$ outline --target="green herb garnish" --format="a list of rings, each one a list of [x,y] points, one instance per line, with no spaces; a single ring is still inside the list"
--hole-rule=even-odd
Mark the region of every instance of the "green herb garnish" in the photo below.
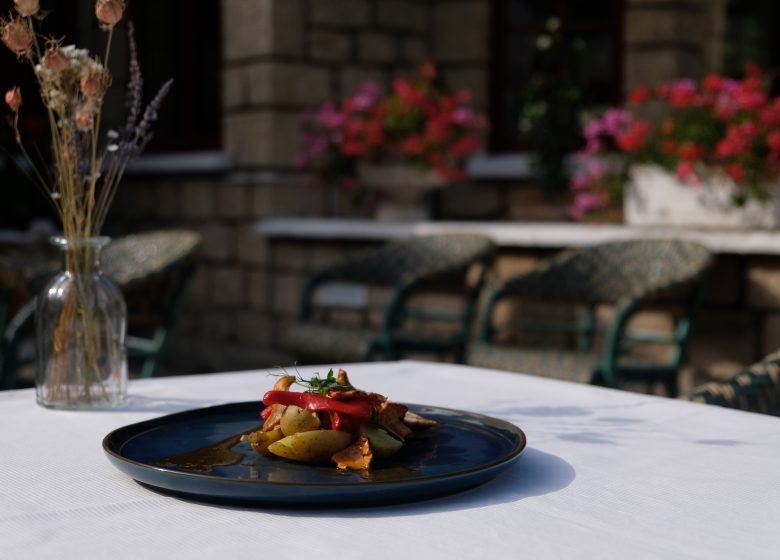
[[[338,381],[331,368],[324,379],[317,374],[307,380],[297,374],[295,383],[306,388],[306,392],[322,395],[327,395],[331,389],[352,390],[355,388],[350,384],[343,384]]]

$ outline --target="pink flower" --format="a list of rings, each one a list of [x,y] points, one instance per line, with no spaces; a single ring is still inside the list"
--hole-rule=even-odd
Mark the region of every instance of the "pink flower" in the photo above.
[[[578,193],[575,197],[573,204],[569,211],[570,216],[576,220],[580,220],[584,218],[586,214],[594,210],[605,207],[608,202],[606,195],[599,193]]]
[[[682,181],[688,181],[688,179],[694,177],[694,173],[693,164],[688,161],[684,161],[679,164],[677,168],[677,177]]]
[[[2,41],[11,51],[20,56],[29,54],[33,43],[33,36],[31,30],[24,21],[19,19],[10,21],[6,23],[2,30]]]
[[[6,92],[4,99],[6,103],[12,111],[17,112],[22,105],[23,101],[21,92],[20,88],[15,86]]]
[[[106,27],[114,27],[123,17],[125,6],[124,0],[97,0],[95,10],[96,18]]]
[[[40,10],[39,0],[14,0],[15,8],[20,15],[24,17],[29,17],[34,15]]]
[[[326,103],[315,116],[316,121],[327,128],[334,129],[342,127],[345,121],[345,117],[343,113],[339,112],[332,103]]]
[[[468,126],[474,122],[475,116],[474,112],[470,108],[464,107],[458,107],[452,114],[452,122],[456,124],[464,125]]]

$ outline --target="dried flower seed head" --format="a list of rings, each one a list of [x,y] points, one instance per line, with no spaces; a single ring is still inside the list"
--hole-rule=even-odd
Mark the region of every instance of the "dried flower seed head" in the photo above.
[[[75,122],[77,130],[82,131],[88,131],[92,129],[94,121],[94,117],[92,111],[88,109],[81,109],[76,112],[75,117]]]
[[[39,11],[40,7],[39,0],[14,0],[15,7],[17,12],[22,16],[27,17],[35,15]]]
[[[31,48],[33,43],[33,35],[29,27],[23,20],[16,19],[7,22],[3,27],[2,32],[2,41],[9,49],[19,56],[27,55],[31,52]]]
[[[102,73],[87,72],[81,77],[80,84],[82,93],[89,99],[99,98],[103,94],[105,81]]]
[[[44,54],[42,63],[45,68],[55,73],[59,73],[68,68],[69,62],[67,57],[59,47],[51,47],[46,50]]]
[[[6,92],[5,97],[5,101],[12,111],[17,112],[22,105],[23,101],[21,91],[19,87],[14,87]]]
[[[97,0],[95,11],[97,19],[107,28],[110,28],[116,25],[122,19],[125,7],[125,2],[122,0]]]

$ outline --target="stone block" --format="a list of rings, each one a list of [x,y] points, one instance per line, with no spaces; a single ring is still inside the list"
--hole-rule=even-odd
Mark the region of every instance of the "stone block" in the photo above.
[[[215,306],[240,306],[246,303],[244,295],[244,271],[236,265],[232,266],[219,266],[213,267],[213,291],[212,298]]]
[[[197,181],[197,182],[184,183],[181,187],[181,198],[178,204],[182,217],[190,219],[201,219],[211,217],[213,214],[215,206],[214,201],[214,186],[210,183]]]
[[[310,33],[309,38],[310,42],[309,47],[310,57],[315,60],[332,61],[344,61],[348,60],[351,54],[352,45],[350,35],[335,31],[317,30]]]
[[[281,315],[290,317],[295,315],[298,310],[300,299],[306,276],[302,274],[292,273],[279,273],[273,275],[272,284],[272,308],[274,312]]]
[[[780,308],[780,261],[773,259],[766,259],[754,258],[749,261],[747,265],[746,277],[747,283],[747,295],[748,305],[755,308],[771,309],[775,310]]]
[[[380,0],[377,5],[377,23],[382,26],[396,29],[418,31],[424,30],[427,24],[427,13],[426,6],[422,3],[393,0]]]
[[[688,358],[689,364],[703,372],[710,378],[720,378],[735,373],[756,360],[755,340],[758,335],[753,317],[748,311],[720,311],[705,309],[700,312],[690,340]]]
[[[249,70],[244,66],[238,66],[240,67],[226,68],[222,70],[222,106],[227,109],[232,109],[245,106],[249,103],[250,98],[249,79]]]
[[[434,57],[441,62],[486,62],[488,58],[489,2],[471,2],[459,1],[455,2],[437,3],[434,12]]]
[[[199,306],[210,298],[209,285],[207,272],[202,267],[198,267],[193,275],[187,294],[187,308],[191,305]]]
[[[707,277],[704,301],[705,305],[711,304],[737,306],[740,302],[744,271],[739,257],[732,255],[719,254],[715,260],[712,268]]]
[[[396,39],[392,35],[375,32],[368,32],[359,34],[358,41],[359,59],[366,62],[393,62],[397,57],[397,48]]]
[[[238,233],[238,248],[237,246],[238,259],[241,264],[262,265],[267,264],[270,259],[270,247],[267,238],[264,237],[257,233],[253,224],[247,224],[239,228]]]
[[[324,204],[324,191],[316,185],[301,183],[288,183],[284,184],[255,185],[252,191],[252,212],[254,217],[283,216],[320,215]]]
[[[700,79],[706,71],[704,64],[704,55],[696,51],[679,50],[672,45],[667,45],[654,49],[638,49],[627,48],[624,54],[624,64],[625,70],[624,85],[626,90],[630,90],[640,85],[654,86],[662,82],[683,78]]]
[[[487,101],[488,75],[486,70],[483,66],[468,68],[443,68],[443,76],[446,83],[450,88],[456,91],[461,90],[466,90],[472,93],[472,106],[476,111],[485,112],[487,109]]]
[[[158,184],[158,187],[155,193],[156,203],[157,203],[156,212],[157,217],[165,220],[182,218],[182,206],[181,189],[179,184],[175,182],[163,182]]]
[[[277,241],[272,244],[272,261],[275,270],[290,272],[301,272],[306,273],[311,270],[311,253],[309,244],[304,242],[291,242]]]
[[[443,219],[483,219],[488,220],[500,215],[503,209],[504,201],[503,194],[504,190],[501,186],[486,183],[478,184],[463,183],[453,185],[441,191],[439,197],[439,211]]]
[[[255,347],[267,347],[271,343],[276,326],[272,319],[267,313],[256,311],[245,310],[236,313],[234,317],[236,324],[236,338],[241,343]]]
[[[302,53],[303,40],[302,36],[304,23],[300,0],[224,0],[222,4],[223,36],[223,55],[226,60],[231,61],[261,55],[297,55]]]
[[[370,20],[370,3],[365,0],[319,0],[310,3],[309,17],[311,22],[315,23],[329,24],[341,26],[352,27],[364,26],[368,24]]]
[[[366,81],[374,81],[383,84],[386,82],[386,74],[380,69],[376,68],[354,67],[346,67],[341,70],[339,80],[340,92],[340,96],[344,97],[352,95],[360,84]]]
[[[517,255],[501,254],[494,261],[494,265],[493,270],[496,280],[502,281],[531,271],[538,267],[540,263],[539,259],[533,256],[527,255]]]
[[[300,147],[300,136],[301,132],[300,119],[297,112],[274,111],[264,110],[230,115],[223,119],[223,134],[227,150],[235,165],[247,167],[263,166],[294,167]]]
[[[216,189],[217,212],[220,217],[231,219],[238,219],[246,217],[250,215],[249,194],[249,190],[245,185],[235,184],[219,184]]]
[[[418,63],[428,57],[428,49],[424,40],[412,37],[411,37],[401,39],[401,58],[406,62]]]
[[[311,252],[311,263],[312,269],[317,269],[332,265],[342,260],[346,257],[346,253],[343,248],[336,245],[318,244],[313,246]]]
[[[780,349],[780,313],[771,313],[765,317],[763,326],[762,339],[762,357]]]
[[[692,44],[697,45],[708,39],[710,33],[709,26],[710,21],[704,15],[701,10],[691,10],[689,6],[682,10],[674,9],[674,6],[662,6],[658,7],[652,6],[627,10],[625,15],[624,32],[625,41],[629,45],[650,45],[667,42]]]
[[[303,64],[272,62],[253,65],[249,70],[250,103],[257,105],[318,105],[332,97],[330,71],[326,68],[316,67]]]
[[[249,303],[252,309],[259,310],[267,309],[270,299],[270,294],[269,273],[264,270],[250,270],[248,279],[249,285]]]
[[[202,334],[207,338],[213,341],[227,341],[234,337],[236,332],[236,323],[233,312],[214,310],[199,315],[202,328]]]
[[[200,228],[200,232],[203,238],[201,253],[205,258],[214,261],[227,261],[235,258],[236,250],[236,245],[235,232],[233,228],[222,225],[215,224],[211,224]]]

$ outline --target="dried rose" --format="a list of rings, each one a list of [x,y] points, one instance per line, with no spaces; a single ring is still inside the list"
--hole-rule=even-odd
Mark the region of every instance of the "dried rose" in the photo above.
[[[23,103],[21,91],[19,87],[14,87],[7,91],[4,98],[7,105],[15,112],[19,110]]]
[[[106,27],[113,27],[122,19],[125,7],[125,4],[123,0],[97,0],[95,11],[97,19]]]
[[[88,98],[93,99],[101,96],[104,90],[104,86],[103,75],[96,73],[88,73],[83,75],[80,82],[81,92]]]
[[[21,16],[26,17],[33,16],[39,11],[40,7],[39,0],[14,0],[16,10]]]
[[[88,110],[83,109],[76,112],[75,116],[75,120],[76,128],[81,131],[88,131],[92,129],[94,120],[92,112]]]
[[[3,27],[2,34],[2,42],[12,51],[18,55],[24,55],[30,52],[33,41],[33,37],[30,28],[21,20],[11,20]]]
[[[48,69],[54,72],[60,72],[66,69],[69,65],[69,60],[59,47],[53,47],[46,50],[43,57],[43,66]]]

